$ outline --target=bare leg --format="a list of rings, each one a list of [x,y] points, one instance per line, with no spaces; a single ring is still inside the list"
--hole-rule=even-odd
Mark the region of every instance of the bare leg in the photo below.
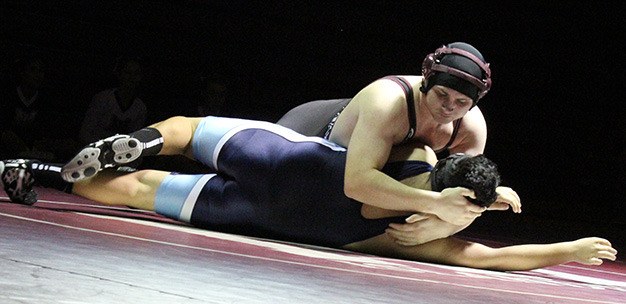
[[[143,170],[125,174],[109,170],[105,170],[92,178],[75,183],[73,189],[73,193],[108,205],[124,205],[146,210],[154,210],[154,201],[158,187],[169,172],[153,170]]]
[[[90,144],[81,150],[74,158],[64,165],[61,171],[61,175],[64,180],[71,183],[93,176],[103,169],[117,167],[134,161],[143,156],[160,154],[165,155],[183,154],[191,158],[191,140],[198,125],[202,118],[191,118],[176,116],[134,132],[129,135],[120,134],[109,137]]]
[[[154,124],[149,127],[159,130],[163,137],[163,146],[159,155],[174,155],[181,154],[193,159],[190,148],[193,135],[198,125],[202,118],[193,118],[178,116],[176,116]]]

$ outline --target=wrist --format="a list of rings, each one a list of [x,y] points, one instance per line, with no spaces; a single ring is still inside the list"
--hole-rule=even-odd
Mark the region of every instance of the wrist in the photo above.
[[[424,194],[423,199],[419,200],[420,204],[420,210],[416,210],[416,212],[420,212],[438,215],[441,208],[441,201],[442,197],[441,193],[432,191],[423,190]]]
[[[572,262],[577,260],[577,248],[576,241],[570,241],[566,242],[561,242],[560,245],[562,246],[563,258],[566,262]]]

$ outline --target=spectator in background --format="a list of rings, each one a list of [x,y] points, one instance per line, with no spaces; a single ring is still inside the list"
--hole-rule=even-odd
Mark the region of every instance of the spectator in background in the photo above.
[[[143,101],[138,97],[139,93],[139,89],[143,75],[141,61],[138,57],[122,57],[117,60],[113,71],[118,81],[118,87],[109,89],[100,92],[95,95],[87,109],[79,133],[80,142],[86,143],[120,133],[124,134],[137,129],[146,124],[147,120],[147,108]]]
[[[197,103],[197,113],[200,117],[209,116],[221,116],[224,114],[226,102],[227,86],[222,76],[218,74],[213,74],[201,77],[200,81],[199,96]]]
[[[172,106],[177,106],[173,110],[179,115],[193,117],[216,116],[224,116],[228,109],[226,108],[227,100],[228,87],[226,79],[220,74],[216,72],[209,73],[203,72],[196,75],[190,76],[189,82],[183,87],[188,88],[183,92],[179,92],[178,96],[173,99]],[[172,110],[167,113],[168,118],[172,115]]]
[[[174,100],[172,105],[177,107],[169,110],[170,116],[173,111],[179,111],[181,115],[192,117],[217,116],[224,116],[227,111],[226,107],[227,91],[227,80],[220,74],[216,72],[204,73],[193,76],[188,93]],[[200,162],[181,155],[153,155],[141,159],[141,163],[136,165],[140,169],[154,169],[166,171],[173,171],[191,174],[209,173],[210,169]]]
[[[3,89],[0,113],[0,154],[4,157],[23,157],[36,158],[41,160],[58,161],[67,158],[71,151],[76,149],[75,140],[69,136],[71,129],[65,122],[66,105],[50,87],[46,86],[46,66],[43,60],[36,56],[27,56],[15,60],[12,72],[12,78]]]

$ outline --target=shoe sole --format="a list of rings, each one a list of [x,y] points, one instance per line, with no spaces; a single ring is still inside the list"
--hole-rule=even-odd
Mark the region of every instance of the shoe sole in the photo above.
[[[21,160],[17,162],[6,164],[0,160],[1,183],[9,197],[11,202],[28,205],[34,204],[37,200],[37,193],[31,189],[34,182],[32,173],[29,168],[30,163]]]
[[[105,161],[102,153],[102,146],[106,144],[104,140],[95,143],[95,147],[87,147],[82,150],[69,162],[61,169],[61,175],[64,180],[73,183],[93,176],[103,169],[114,167],[132,162],[138,158],[141,154],[140,141],[134,138],[120,137],[112,140],[111,147],[113,154],[112,162]],[[111,137],[106,139],[110,141]]]

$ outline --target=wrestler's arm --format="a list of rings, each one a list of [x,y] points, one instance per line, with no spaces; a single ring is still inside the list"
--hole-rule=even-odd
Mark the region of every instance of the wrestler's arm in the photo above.
[[[473,192],[463,188],[453,188],[441,193],[418,189],[406,186],[388,176],[380,171],[388,159],[393,145],[400,142],[406,133],[405,126],[399,123],[407,120],[405,111],[401,110],[404,102],[399,93],[396,100],[389,100],[389,93],[383,85],[376,85],[379,81],[365,89],[355,96],[352,102],[360,99],[359,115],[348,145],[346,164],[344,187],[345,194],[349,197],[366,204],[385,209],[428,213],[435,214],[444,220],[454,224],[465,225],[476,217],[476,213],[480,213],[482,209],[469,203],[463,196],[472,196]]]
[[[405,223],[391,223],[385,232],[391,237],[396,240],[398,244],[406,246],[412,246],[422,244],[434,240],[451,236],[463,230],[473,222],[463,225],[454,225],[444,221],[433,215],[423,214],[418,214],[409,215],[405,220]],[[517,213],[521,212],[521,204],[518,197],[517,199],[511,199],[514,203],[494,203],[486,210],[507,210],[510,208]],[[385,217],[398,216],[402,216],[407,214],[393,214],[388,211],[381,211],[376,214]]]
[[[431,214],[422,213],[412,214],[406,212],[391,210],[387,210],[367,205],[364,205],[361,210],[362,215],[366,218],[374,219],[378,218],[407,216],[404,224],[396,223],[392,223],[386,231],[388,235],[395,239],[397,243],[406,246],[412,246],[425,243],[433,240],[448,237],[464,229],[472,223],[470,222],[464,225],[456,225],[446,222]],[[433,150],[429,147],[417,142],[410,142],[412,143],[394,146],[390,156],[390,161],[395,161],[416,160],[426,162],[434,166],[437,161],[437,157]],[[430,173],[424,173],[419,175],[406,178],[400,181],[403,184],[414,188],[430,190]]]
[[[463,117],[456,140],[452,144],[449,149],[449,153],[463,153],[473,155],[484,154],[487,137],[487,128],[484,116],[478,107],[474,107]],[[511,188],[507,187],[497,187],[498,197],[492,210],[506,210],[510,206],[515,213],[521,213],[521,203],[519,195]]]
[[[615,260],[617,252],[607,240],[595,237],[579,239],[574,241],[546,244],[535,244],[517,245],[495,248],[478,243],[451,237],[437,240],[417,246],[408,247],[397,244],[386,235],[384,234],[361,242],[349,244],[344,248],[352,250],[390,257],[484,269],[511,271],[527,270],[573,262],[589,265],[601,265],[603,259]]]
[[[377,218],[396,217],[406,216],[405,223],[391,223],[385,232],[399,244],[406,246],[413,246],[454,235],[468,227],[473,221],[463,225],[456,225],[446,222],[431,214],[420,213],[410,214],[399,211],[387,210],[370,206],[362,206],[362,216],[373,219]],[[490,210],[508,210],[511,205],[505,204],[494,204],[487,209]],[[521,205],[513,205],[513,210],[521,210]]]

